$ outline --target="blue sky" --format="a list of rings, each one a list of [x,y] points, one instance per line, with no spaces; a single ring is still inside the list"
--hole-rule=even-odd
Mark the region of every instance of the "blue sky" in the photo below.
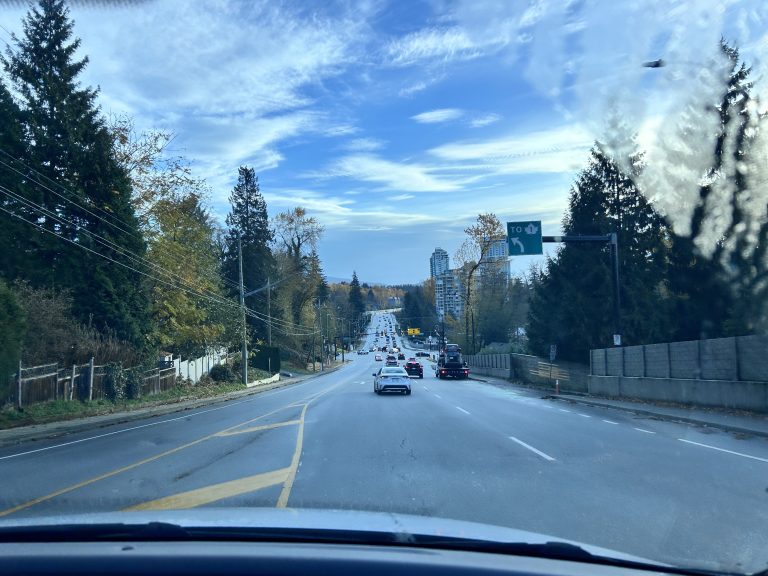
[[[691,72],[710,71],[721,34],[738,44],[755,71],[756,90],[763,90],[762,66],[768,43],[768,2],[688,1],[666,2],[464,0],[327,2],[227,2],[219,0],[73,3],[71,11],[84,53],[91,58],[83,82],[101,87],[100,104],[105,112],[132,114],[138,128],[159,128],[174,132],[173,149],[189,158],[196,174],[210,182],[212,210],[223,220],[239,164],[255,167],[271,214],[302,205],[327,228],[319,251],[329,277],[350,277],[353,268],[364,282],[415,283],[428,277],[430,252],[439,245],[452,255],[463,239],[463,229],[481,212],[494,211],[503,221],[542,219],[545,233],[557,233],[571,184],[595,138],[620,144],[631,131],[651,157],[667,157],[659,134],[675,120],[697,86]],[[9,41],[8,32],[20,32],[23,3],[0,5],[0,41]],[[640,64],[663,56],[669,65],[650,71]],[[533,259],[516,258],[512,270],[524,271]],[[621,120],[622,128],[610,123],[608,110]],[[669,210],[662,194],[658,207]]]

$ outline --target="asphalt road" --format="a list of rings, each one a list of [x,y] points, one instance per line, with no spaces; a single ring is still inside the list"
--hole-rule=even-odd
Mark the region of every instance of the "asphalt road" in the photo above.
[[[66,513],[144,509],[155,510],[219,506],[361,509],[446,517],[510,526],[585,542],[669,563],[751,572],[768,567],[768,441],[635,416],[625,412],[569,405],[541,398],[535,392],[494,382],[436,380],[425,361],[425,379],[413,381],[413,395],[374,395],[371,374],[380,364],[370,354],[359,356],[341,370],[305,382],[228,403],[0,450],[0,473],[5,480],[0,497],[0,516],[11,518]]]

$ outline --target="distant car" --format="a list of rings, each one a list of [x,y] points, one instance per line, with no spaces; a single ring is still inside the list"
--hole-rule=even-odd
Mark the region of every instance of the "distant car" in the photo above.
[[[357,352],[358,355],[362,355],[365,354],[365,351],[361,349],[360,348]]]
[[[374,379],[374,393],[381,394],[382,392],[395,391],[403,393],[407,395],[411,395],[411,382],[408,373],[403,367],[395,366],[385,366],[373,373]]]
[[[429,357],[429,353],[425,351],[417,351],[415,355],[417,357]]]
[[[401,352],[400,351],[397,355],[397,359],[400,360],[405,360],[405,354]]]
[[[392,356],[391,354],[386,357],[385,364],[388,366],[398,366],[397,358],[393,355]]]
[[[379,354],[375,354],[375,361],[382,361],[382,356]]]
[[[418,378],[423,378],[423,368],[421,364],[417,361],[415,359],[411,359],[406,363],[404,367],[406,371],[409,376],[418,376]]]

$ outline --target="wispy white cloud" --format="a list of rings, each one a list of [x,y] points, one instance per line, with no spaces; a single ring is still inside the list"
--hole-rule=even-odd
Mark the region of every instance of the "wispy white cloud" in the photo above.
[[[390,196],[388,199],[392,201],[402,201],[415,198],[415,196],[411,194],[399,194],[401,195]]]
[[[477,128],[486,126],[492,124],[501,120],[501,115],[494,113],[490,113],[484,115],[473,118],[470,122],[470,124],[473,128]]]
[[[137,129],[167,129],[176,135],[174,146],[189,158],[215,189],[231,181],[238,163],[248,162],[261,169],[274,168],[286,159],[281,144],[286,140],[310,133],[314,136],[347,136],[359,129],[336,117],[330,108],[323,109],[313,87],[343,74],[359,60],[359,47],[371,39],[366,19],[376,7],[363,3],[352,8],[316,9],[309,19],[300,3],[233,3],[220,0],[171,1],[136,3],[74,3],[69,10],[75,22],[75,35],[82,39],[81,52],[91,57],[81,79],[84,85],[100,86],[99,102],[105,112],[127,113],[134,117]],[[16,7],[0,7],[6,27],[18,34],[26,6],[22,2]],[[255,30],[270,31],[256,35]]]
[[[457,27],[443,29],[431,28],[422,30],[392,41],[386,49],[386,57],[389,64],[396,66],[409,66],[427,60],[467,60],[480,56],[481,52],[463,30]]]
[[[454,108],[445,108],[424,112],[410,117],[417,122],[422,123],[437,123],[449,121],[457,119],[463,116],[464,112],[462,110]]]
[[[555,172],[570,172],[583,166],[589,149],[593,142],[593,137],[584,129],[577,125],[569,125],[546,131],[512,135],[505,137],[482,141],[460,141],[443,145],[433,148],[429,152],[442,160],[454,162],[463,162],[459,168],[494,172],[498,174]]]
[[[350,140],[339,147],[344,150],[355,152],[369,152],[381,149],[385,146],[385,141],[379,139],[367,137]]]
[[[384,230],[414,227],[428,223],[432,224],[438,222],[440,218],[438,215],[425,213],[404,213],[390,209],[378,202],[366,205],[354,200],[330,196],[311,190],[296,188],[282,188],[264,192],[265,200],[272,213],[298,206],[303,206],[325,226],[344,227],[350,230]]]
[[[404,87],[399,90],[398,95],[402,97],[407,97],[424,90],[428,87],[427,83],[423,81],[419,81]]]
[[[381,185],[387,190],[406,192],[443,192],[460,190],[463,184],[460,180],[443,178],[435,174],[438,169],[417,163],[403,163],[395,162],[370,154],[351,154],[335,160],[326,170],[305,174],[309,177],[322,178],[344,177],[367,182],[373,182]]]
[[[323,130],[323,134],[330,137],[336,137],[347,136],[355,134],[361,130],[357,127],[352,125],[345,124],[339,125],[329,126]]]

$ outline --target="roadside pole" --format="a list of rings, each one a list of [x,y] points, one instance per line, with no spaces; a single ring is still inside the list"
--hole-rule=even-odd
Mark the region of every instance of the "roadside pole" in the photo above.
[[[242,345],[241,352],[242,374],[243,383],[247,385],[248,381],[248,372],[247,361],[248,357],[247,350],[247,340],[246,317],[244,298],[243,270],[242,261],[242,247],[240,237],[238,237],[239,283],[240,302],[242,317]]]
[[[271,294],[270,279],[268,276],[267,285],[267,319],[268,341],[268,345],[271,349],[272,345],[271,317]]]

